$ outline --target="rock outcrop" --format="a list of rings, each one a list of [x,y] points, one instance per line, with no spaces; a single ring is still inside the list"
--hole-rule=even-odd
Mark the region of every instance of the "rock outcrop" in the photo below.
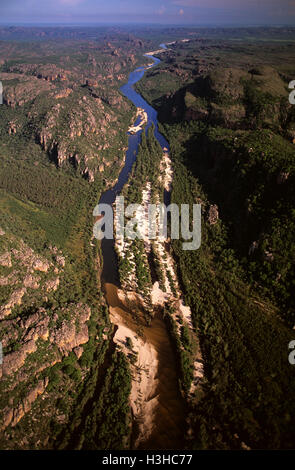
[[[13,409],[6,409],[4,413],[3,419],[3,423],[1,429],[3,430],[10,425],[14,428],[26,413],[30,411],[32,405],[38,397],[38,396],[43,394],[49,382],[48,378],[43,379],[45,380],[40,380],[35,387],[31,389],[25,397],[23,401],[17,408]]]
[[[210,225],[214,225],[218,222],[219,218],[219,213],[218,208],[216,204],[212,205],[210,205],[208,212],[208,222]]]

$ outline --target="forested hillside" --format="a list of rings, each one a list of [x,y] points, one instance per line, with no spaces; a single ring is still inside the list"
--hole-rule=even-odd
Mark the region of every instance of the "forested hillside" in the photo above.
[[[203,354],[205,378],[197,393],[190,413],[194,431],[190,445],[196,448],[291,448],[294,432],[294,370],[288,361],[288,343],[293,338],[294,314],[294,181],[295,174],[294,125],[294,109],[288,102],[288,82],[295,73],[291,57],[291,44],[266,44],[260,52],[258,43],[240,43],[193,40],[186,44],[178,43],[171,45],[158,69],[149,71],[137,87],[158,111],[162,126],[162,130],[170,144],[174,171],[172,202],[193,204],[201,200],[203,217],[201,249],[194,252],[181,250],[181,240],[173,242],[174,257],[177,263],[186,301],[191,307]]]
[[[106,302],[100,288],[101,259],[97,242],[93,237],[93,211],[103,189],[115,181],[124,162],[128,128],[137,111],[119,92],[119,85],[127,80],[128,74],[142,59],[142,42],[124,33],[121,38],[116,35],[93,39],[59,41],[54,35],[50,41],[33,38],[33,42],[1,42],[0,78],[3,84],[4,102],[0,109],[0,153],[1,157],[0,180],[1,218],[0,293],[1,299],[0,322],[0,338],[3,348],[3,361],[0,388],[1,448],[72,448],[122,447],[128,441],[129,425],[128,399],[130,382],[124,361],[111,347],[112,329],[109,320]],[[104,415],[105,430],[101,429],[97,438],[94,424],[90,425],[92,406],[94,419],[112,401],[109,422]],[[115,385],[122,372],[126,380],[126,388],[118,397]],[[117,431],[113,429],[114,413],[117,421]],[[112,437],[106,437],[112,427]]]
[[[0,79],[3,84],[3,103],[0,107],[0,340],[3,347],[3,363],[0,368],[0,449],[129,449],[134,445],[153,447],[156,439],[189,449],[289,449],[294,447],[295,420],[295,369],[288,361],[288,343],[294,339],[295,315],[294,293],[295,279],[295,108],[288,101],[288,84],[295,77],[294,28],[158,28],[146,27],[50,28],[0,27]],[[122,191],[126,204],[141,203],[145,212],[136,225],[147,231],[148,205],[170,200],[177,204],[202,204],[202,242],[199,250],[183,251],[183,241],[164,237],[115,240],[111,261],[103,255],[101,245],[93,236],[93,210],[105,191],[113,187],[125,162],[129,128],[141,113],[119,90],[131,72],[141,65],[147,65],[144,77],[136,85],[136,90],[157,110],[161,133],[169,144],[159,145],[153,124],[132,147],[132,172]],[[114,261],[113,270],[120,275],[120,286],[101,284],[102,264]],[[165,41],[168,49],[159,54],[161,61],[155,68],[143,54],[156,49]]]

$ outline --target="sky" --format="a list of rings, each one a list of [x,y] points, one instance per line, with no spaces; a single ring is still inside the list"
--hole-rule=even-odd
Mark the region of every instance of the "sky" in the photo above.
[[[256,24],[295,24],[295,0],[0,0],[0,22],[9,24],[30,23],[94,24],[99,23],[147,23],[170,24]]]

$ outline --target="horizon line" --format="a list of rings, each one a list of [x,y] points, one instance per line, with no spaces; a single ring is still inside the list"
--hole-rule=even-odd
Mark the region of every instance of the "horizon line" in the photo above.
[[[37,26],[41,27],[45,26],[50,27],[61,26],[66,27],[89,26],[87,27],[106,26],[119,26],[117,25],[134,26],[139,25],[163,27],[171,26],[178,27],[225,27],[291,27],[295,28],[295,23],[228,23],[222,22],[218,23],[181,23],[137,22],[113,22],[109,21],[95,22],[57,22],[30,22],[25,21],[21,22],[3,21],[0,20],[0,25],[9,27],[18,26]]]

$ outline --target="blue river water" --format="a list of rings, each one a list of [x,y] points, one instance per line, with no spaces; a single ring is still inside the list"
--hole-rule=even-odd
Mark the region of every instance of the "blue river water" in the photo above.
[[[169,151],[169,145],[163,135],[159,132],[158,127],[157,111],[153,108],[143,99],[141,95],[137,93],[133,87],[144,75],[146,67],[140,67],[130,73],[128,82],[121,87],[121,92],[137,107],[144,109],[148,117],[148,121],[144,132],[153,124],[155,125],[155,136],[163,149],[166,147]],[[120,173],[117,182],[114,187],[104,192],[101,197],[99,203],[109,204],[113,204],[116,198],[120,193],[127,181],[133,165],[136,159],[139,145],[141,140],[141,135],[143,131],[139,131],[136,135],[129,135],[128,140],[128,148],[126,152],[125,164]],[[120,287],[117,265],[117,258],[114,247],[114,240],[103,239],[101,243],[101,247],[103,259],[103,267],[101,279],[103,284],[110,283]],[[160,63],[160,59],[150,55],[145,56],[153,61],[153,67]],[[167,48],[164,43],[159,46],[163,49]],[[134,124],[138,124],[138,117]]]

